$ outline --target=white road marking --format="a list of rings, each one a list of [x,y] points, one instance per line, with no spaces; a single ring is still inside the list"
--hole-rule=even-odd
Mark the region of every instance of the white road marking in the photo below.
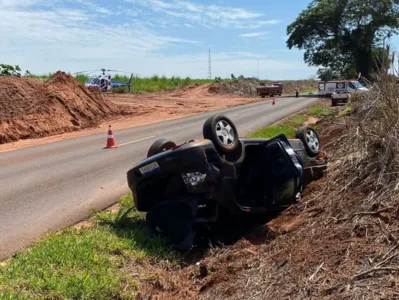
[[[140,139],[124,143],[116,145],[119,147],[135,143],[146,140],[156,137],[154,136],[151,136],[147,137]]]

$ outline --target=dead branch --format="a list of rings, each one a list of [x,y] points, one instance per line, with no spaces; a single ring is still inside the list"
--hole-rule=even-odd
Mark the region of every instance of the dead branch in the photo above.
[[[366,215],[373,216],[377,216],[384,212],[388,211],[395,208],[393,207],[386,207],[377,211],[367,212],[363,212],[353,213],[349,216],[345,218],[339,218],[341,219],[330,217],[332,219],[336,222],[340,222],[349,220],[355,217],[356,216],[368,216]]]
[[[320,264],[317,268],[315,272],[310,276],[308,280],[311,281],[313,281],[314,278],[317,274],[322,268],[324,264],[324,262]]]
[[[352,277],[352,281],[354,281],[362,279],[363,277],[372,273],[379,272],[390,272],[388,273],[395,272],[399,272],[399,267],[382,267],[378,268],[376,267],[358,274]]]
[[[396,253],[390,256],[381,262],[376,265],[376,267],[380,267],[384,264],[388,262],[395,257],[399,255],[399,252]]]
[[[388,257],[394,250],[398,248],[399,244],[399,243],[395,243],[397,244],[393,246],[382,258],[383,260],[387,258],[385,257]]]

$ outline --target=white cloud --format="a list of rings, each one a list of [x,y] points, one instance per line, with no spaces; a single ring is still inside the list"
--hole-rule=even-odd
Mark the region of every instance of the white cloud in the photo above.
[[[253,33],[249,33],[239,34],[239,37],[245,38],[249,38],[258,37],[264,36],[268,33],[264,32],[251,32]]]
[[[194,44],[199,42],[197,41],[165,36],[161,36],[154,32],[135,23],[129,24],[109,26],[105,24],[98,23],[91,13],[86,12],[83,10],[58,8],[54,10],[36,10],[6,9],[0,10],[0,27],[4,36],[3,40],[14,46],[2,50],[3,53],[12,53],[24,43],[25,45],[30,44],[40,45],[41,48],[59,48],[68,49],[72,47],[78,52],[66,54],[69,56],[83,56],[89,47],[97,50],[95,52],[105,51],[109,53],[109,48],[114,48],[116,52],[119,48],[123,48],[133,50],[137,52],[148,52],[162,49],[174,44]]]
[[[267,20],[259,19],[265,16],[260,13],[241,8],[225,6],[196,4],[188,1],[179,0],[175,0],[167,2],[162,0],[125,0],[125,2],[142,6],[157,12],[163,13],[172,17],[185,19],[193,23],[209,28],[213,27],[232,28],[238,28],[242,29],[247,28],[259,28],[268,25],[278,24],[279,20]]]
[[[242,9],[217,6],[206,6],[185,1],[166,2],[159,0],[149,0],[153,10],[157,9],[171,18],[141,18],[146,12],[136,6],[126,5],[113,9],[107,3],[103,6],[92,0],[0,0],[0,25],[2,36],[1,59],[7,63],[20,65],[23,69],[27,69],[34,73],[44,73],[62,70],[71,73],[86,69],[97,69],[102,67],[130,71],[145,76],[156,74],[171,76],[173,75],[203,78],[207,76],[208,66],[208,48],[195,39],[186,39],[176,36],[163,35],[148,29],[160,24],[166,28],[171,25],[190,28],[196,25],[244,28],[250,26],[260,26],[274,22],[261,19],[260,14]],[[256,75],[256,61],[260,60],[260,75],[266,78],[286,79],[306,77],[308,71],[302,62],[271,59],[264,53],[242,51],[243,47],[239,45],[230,51],[217,50],[216,44],[212,49],[212,70],[213,76],[229,77],[231,73],[252,76]],[[177,48],[183,53],[191,52],[191,54],[180,55],[162,54],[172,47]],[[123,18],[118,19],[111,14],[124,13]],[[104,20],[109,17],[118,22],[109,23]],[[66,4],[71,2],[75,4],[73,10]],[[197,48],[192,45],[204,46],[203,52]],[[153,24],[158,19],[161,23]]]

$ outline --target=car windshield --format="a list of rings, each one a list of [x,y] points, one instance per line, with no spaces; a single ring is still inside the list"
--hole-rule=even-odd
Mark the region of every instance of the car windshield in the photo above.
[[[358,89],[364,87],[360,82],[356,81],[350,81],[349,84],[350,88],[354,89]]]

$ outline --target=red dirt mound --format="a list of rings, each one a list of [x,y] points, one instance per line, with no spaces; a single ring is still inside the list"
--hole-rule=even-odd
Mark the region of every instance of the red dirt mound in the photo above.
[[[225,81],[217,83],[213,83],[209,88],[209,92],[213,94],[232,94],[240,96],[253,97],[257,97],[256,87],[260,85],[261,81],[244,79],[240,80]],[[275,81],[283,84],[283,94],[294,94],[296,86],[298,85],[302,93],[306,93],[312,90],[318,90],[318,81],[312,80],[298,80],[296,81]],[[262,81],[262,83],[267,83],[271,84],[271,82]]]
[[[45,82],[36,79],[19,77],[0,77],[0,144],[30,138],[34,138],[57,134],[77,130],[94,125],[112,116],[120,113],[118,106],[105,100],[102,94],[98,89],[90,90],[82,85],[71,76],[62,72],[58,72]]]

